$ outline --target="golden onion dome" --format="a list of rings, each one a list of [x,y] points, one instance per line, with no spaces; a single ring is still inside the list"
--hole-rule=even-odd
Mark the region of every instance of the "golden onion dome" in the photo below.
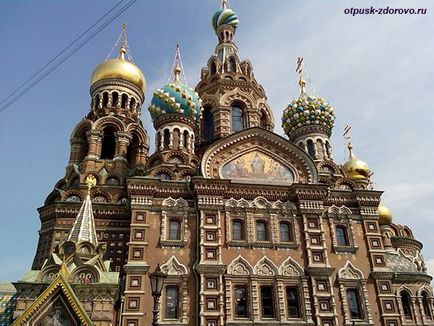
[[[382,225],[391,225],[393,216],[391,210],[385,206],[384,206],[381,204],[380,204],[377,209],[379,217],[379,224]]]
[[[348,147],[349,151],[349,157],[348,161],[344,163],[343,168],[346,177],[352,180],[367,180],[371,176],[371,172],[367,164],[363,161],[358,159],[354,154],[352,150],[353,148],[351,144],[350,143]]]
[[[144,93],[146,90],[146,81],[144,76],[141,70],[134,64],[130,61],[125,58],[126,51],[125,47],[121,47],[119,56],[116,58],[108,60],[98,65],[93,72],[91,78],[91,85],[101,80],[110,79],[121,79],[132,83],[141,89]]]

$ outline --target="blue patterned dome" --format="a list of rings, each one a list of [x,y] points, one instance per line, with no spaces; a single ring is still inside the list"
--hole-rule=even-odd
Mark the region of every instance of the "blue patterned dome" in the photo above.
[[[177,77],[174,82],[166,84],[164,87],[155,91],[149,107],[149,111],[153,121],[162,115],[167,114],[173,114],[175,113],[184,115],[192,119],[196,122],[200,120],[201,114],[201,100],[196,92],[191,88],[186,85],[181,83]]]
[[[319,97],[311,96],[302,93],[300,97],[291,101],[283,113],[282,122],[282,126],[286,134],[288,135],[297,128],[309,125],[320,125],[325,126],[331,129],[333,128],[335,119],[334,110],[329,103],[328,103],[323,99]]]
[[[239,20],[236,14],[233,10],[226,8],[222,8],[215,12],[215,13],[212,18],[212,25],[215,31],[219,27],[223,25],[230,25],[235,28],[239,25]]]

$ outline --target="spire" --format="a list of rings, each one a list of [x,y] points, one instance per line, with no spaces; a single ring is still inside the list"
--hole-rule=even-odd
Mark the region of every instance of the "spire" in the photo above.
[[[303,74],[303,60],[305,60],[301,57],[298,57],[297,60],[297,64],[296,71],[299,75],[300,96],[301,97],[306,97],[307,95],[306,89],[306,85]]]
[[[96,185],[96,179],[93,175],[89,175],[86,179],[86,183],[88,186],[88,192],[85,201],[84,201],[76,218],[74,225],[69,234],[67,241],[71,241],[77,244],[81,242],[90,242],[96,247],[99,245],[97,240],[94,219],[92,205],[90,197],[90,189]]]

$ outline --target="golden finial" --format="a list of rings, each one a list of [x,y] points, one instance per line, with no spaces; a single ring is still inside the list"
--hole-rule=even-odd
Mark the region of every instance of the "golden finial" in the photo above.
[[[117,58],[125,60],[125,56],[127,51],[128,44],[127,46],[127,37],[126,32],[127,24],[125,23],[122,24],[121,42],[122,42],[119,52],[119,57]]]
[[[227,8],[228,0],[221,0],[221,7],[222,9],[226,9]]]
[[[174,75],[174,82],[180,82],[180,75],[182,71],[182,66],[180,52],[180,48],[179,44],[177,44],[175,52],[175,56],[173,64],[173,69],[172,71]]]
[[[297,60],[296,72],[299,74],[299,79],[300,93],[300,97],[304,97],[307,95],[306,90],[306,84],[303,77],[303,60],[305,60],[301,57],[298,57]]]
[[[96,186],[97,182],[97,181],[94,175],[91,174],[87,176],[85,182],[87,184],[88,188],[88,195],[90,195],[90,192],[91,188]]]
[[[65,260],[65,256],[64,258],[61,265],[59,272],[59,275],[61,275],[65,277],[66,278],[68,277],[69,273],[69,272],[66,265]]]

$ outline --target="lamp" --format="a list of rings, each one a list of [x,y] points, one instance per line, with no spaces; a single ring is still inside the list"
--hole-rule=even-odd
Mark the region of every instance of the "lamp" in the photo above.
[[[151,285],[151,291],[154,301],[153,315],[153,319],[152,326],[157,326],[157,316],[159,311],[158,309],[158,305],[159,299],[161,295],[164,284],[164,282],[167,276],[164,272],[162,272],[160,267],[158,263],[156,268],[157,269],[153,272],[149,274],[150,281]]]

